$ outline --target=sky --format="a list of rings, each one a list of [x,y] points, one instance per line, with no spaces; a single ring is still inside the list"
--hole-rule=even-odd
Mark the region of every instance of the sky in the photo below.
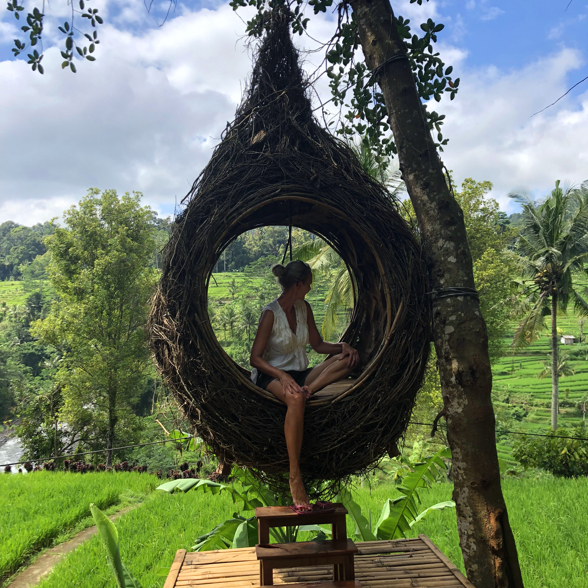
[[[103,18],[94,62],[78,61],[77,74],[61,69],[62,34],[56,29],[69,17],[71,9],[66,0],[52,0],[46,6],[44,76],[32,71],[24,59],[13,59],[11,49],[23,23],[4,7],[0,9],[0,223],[9,220],[28,225],[58,217],[83,197],[88,188],[116,189],[119,193],[141,191],[145,203],[162,215],[171,215],[209,159],[228,121],[232,120],[251,70],[253,50],[245,34],[245,22],[252,13],[245,9],[234,12],[226,2],[208,0],[173,4],[167,21],[162,24],[169,3],[155,3],[149,12],[141,0],[86,0]],[[548,194],[558,179],[576,186],[588,179],[588,81],[578,86],[555,105],[536,115],[588,74],[588,3],[575,0],[429,0],[420,6],[407,0],[392,0],[394,12],[410,19],[414,28],[429,18],[446,26],[438,36],[438,51],[462,82],[455,100],[444,99],[434,107],[447,116],[443,132],[450,141],[441,157],[459,184],[466,177],[493,182],[491,195],[508,214],[517,210],[508,193],[524,191],[537,198]],[[328,40],[335,29],[334,13],[310,18],[309,36],[296,38],[309,73],[320,67],[321,55],[316,42]],[[315,87],[322,100],[330,98],[324,75]],[[38,4],[36,0],[25,0],[25,12]],[[75,22],[88,31],[84,18]]]

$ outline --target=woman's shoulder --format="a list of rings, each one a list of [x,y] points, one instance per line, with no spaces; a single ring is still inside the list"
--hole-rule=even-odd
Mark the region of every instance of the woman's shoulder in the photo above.
[[[310,307],[309,303],[305,300],[297,300],[294,304],[295,308],[302,311],[303,313],[307,313],[307,311]]]

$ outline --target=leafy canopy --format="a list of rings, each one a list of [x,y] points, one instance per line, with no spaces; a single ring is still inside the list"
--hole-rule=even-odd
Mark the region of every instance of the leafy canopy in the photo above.
[[[115,437],[129,443],[137,433],[140,424],[131,407],[141,391],[150,364],[144,329],[148,310],[147,302],[157,278],[157,271],[150,266],[154,247],[152,213],[149,208],[140,206],[140,194],[118,196],[114,190],[100,191],[92,188],[84,199],[64,213],[65,227],[57,228],[47,242],[51,255],[49,270],[50,279],[57,296],[47,317],[33,324],[32,333],[61,352],[63,357],[56,375],[56,383],[62,387],[64,400],[62,416],[70,426],[84,431],[82,442],[93,449],[103,446],[106,438],[109,447],[114,446]]]

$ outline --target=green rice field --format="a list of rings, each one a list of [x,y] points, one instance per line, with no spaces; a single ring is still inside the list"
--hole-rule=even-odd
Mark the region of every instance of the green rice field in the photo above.
[[[0,281],[0,306],[4,303],[8,306],[24,304],[25,300],[29,293],[24,290],[24,283],[21,281]]]
[[[496,362],[493,368],[493,402],[498,418],[498,426],[510,430],[534,433],[543,433],[550,427],[551,395],[551,375],[539,380],[538,376],[551,350],[550,339],[550,324],[543,332],[540,338],[529,346],[508,354],[514,333],[514,324],[511,336],[504,339],[507,354]],[[574,369],[574,374],[559,378],[559,396],[560,404],[558,420],[558,427],[569,427],[582,423],[583,415],[577,406],[580,401],[588,398],[588,345],[584,343],[576,343],[572,345],[564,345],[559,343],[559,353],[569,353],[569,365]],[[565,315],[558,316],[558,330],[561,334],[574,335],[578,341],[580,333],[579,319],[572,311]],[[514,435],[503,435],[498,442],[499,456],[508,461],[513,460],[510,456]],[[588,331],[588,319],[585,324],[584,332]]]
[[[588,511],[579,507],[588,491],[588,479],[568,480],[547,478],[538,480],[520,479],[506,479],[503,485],[509,511],[509,517],[514,530],[526,588],[588,588],[585,555],[588,551],[588,538],[582,529],[588,528]],[[162,588],[177,548],[190,549],[197,537],[232,515],[234,507],[228,496],[192,492],[171,495],[157,490],[147,502],[117,521],[122,558],[132,574],[140,581],[143,588]],[[41,584],[40,588],[60,588],[67,586],[86,588],[109,588],[115,586],[99,538],[95,536],[65,558]],[[413,529],[413,535],[425,534],[463,571],[454,509],[447,509],[431,513]],[[372,488],[356,488],[353,494],[367,516],[370,510],[372,523],[376,521],[385,499],[396,496],[396,491],[391,484],[382,484]],[[451,498],[451,485],[444,482],[422,493],[423,507]],[[348,519],[349,532],[354,531]]]
[[[152,475],[120,472],[114,473],[94,473],[80,474],[42,471],[29,474],[9,475],[0,475],[0,584],[38,551],[51,545],[57,538],[89,515],[89,506],[92,502],[104,509],[120,503],[132,493],[136,501],[149,494],[162,482]]]

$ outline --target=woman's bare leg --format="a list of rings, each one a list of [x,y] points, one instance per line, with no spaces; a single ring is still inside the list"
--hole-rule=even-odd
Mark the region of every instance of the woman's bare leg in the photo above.
[[[340,355],[336,355],[315,367],[306,378],[305,387],[312,393],[316,392],[329,384],[339,381],[345,378],[351,373],[352,369],[348,367],[347,363],[348,357]]]
[[[294,504],[301,505],[309,505],[309,500],[302,478],[300,467],[300,455],[302,446],[304,414],[306,399],[305,394],[301,393],[292,394],[288,393],[284,396],[281,384],[278,380],[274,380],[267,386],[267,390],[273,393],[276,397],[287,405],[287,410],[284,427],[285,436],[289,459],[290,467],[289,482]]]

